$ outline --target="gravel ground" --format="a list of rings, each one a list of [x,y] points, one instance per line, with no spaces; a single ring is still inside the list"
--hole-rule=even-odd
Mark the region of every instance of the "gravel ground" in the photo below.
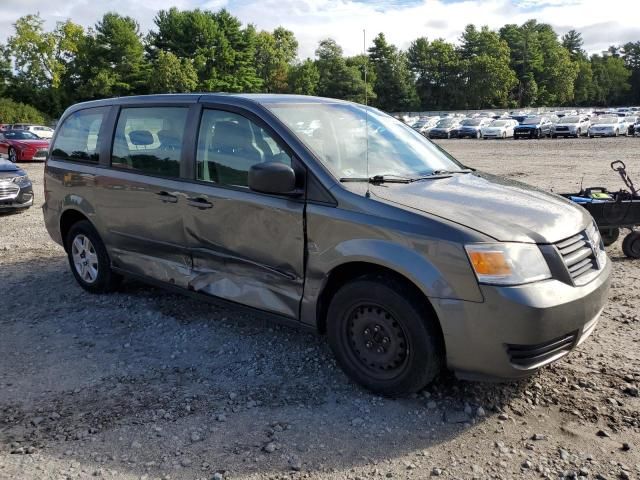
[[[410,398],[393,400],[377,397],[352,385],[337,367],[323,338],[270,323],[257,316],[196,301],[129,281],[118,293],[102,296],[87,295],[75,284],[62,249],[49,239],[41,219],[43,164],[26,164],[35,185],[38,205],[24,213],[0,217],[0,283],[3,293],[0,308],[0,479],[65,479],[88,478],[138,479],[305,478],[317,479],[398,478],[563,478],[640,479],[640,262],[624,259],[619,242],[608,250],[614,264],[613,286],[599,328],[577,351],[528,380],[510,384],[463,383],[446,374],[426,390]],[[441,141],[442,145],[468,165],[558,191],[576,190],[584,174],[584,184],[619,188],[620,182],[608,165],[611,160],[624,159],[640,185],[639,138],[603,140],[487,141],[463,140]]]

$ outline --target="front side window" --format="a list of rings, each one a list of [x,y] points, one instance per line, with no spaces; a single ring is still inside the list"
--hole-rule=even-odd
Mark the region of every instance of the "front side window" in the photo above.
[[[100,129],[108,108],[103,107],[77,111],[69,116],[60,127],[55,143],[51,150],[53,157],[72,160],[90,162],[98,162],[99,156],[99,135]]]
[[[199,133],[197,157],[197,180],[216,183],[221,185],[247,187],[249,169],[256,164],[266,162],[280,162],[291,166],[291,158],[271,135],[259,125],[243,116],[234,113],[218,110],[208,110],[203,111]]]
[[[294,102],[290,103],[264,103],[294,133],[337,178],[373,176],[378,175],[394,175],[409,177],[425,175],[437,170],[459,170],[463,168],[456,160],[419,133],[396,119],[376,109],[348,103],[339,103]]]
[[[151,107],[139,108],[123,108],[120,113],[114,137],[111,164],[115,167],[138,171],[148,174],[176,178],[180,176],[180,162],[182,151],[182,145],[188,110],[186,107]]]

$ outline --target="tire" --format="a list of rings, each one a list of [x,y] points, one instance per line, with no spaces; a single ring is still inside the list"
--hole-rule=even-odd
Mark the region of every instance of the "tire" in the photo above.
[[[17,154],[16,150],[12,147],[11,146],[8,150],[8,155],[9,159],[12,163],[16,163],[17,161]]]
[[[404,395],[418,391],[431,382],[442,369],[444,355],[436,319],[425,313],[429,311],[423,299],[419,298],[394,278],[383,276],[365,276],[343,285],[333,297],[328,309],[327,330],[329,344],[339,364],[350,378],[364,387],[378,394],[390,396]]]
[[[629,258],[636,259],[640,259],[640,231],[633,231],[625,237],[622,244],[622,250],[625,255]]]
[[[109,257],[105,246],[92,224],[85,219],[72,225],[67,235],[65,244],[70,267],[75,278],[82,288],[91,293],[99,294],[111,292],[116,289],[123,277],[112,271]]]
[[[614,137],[618,137],[619,136],[619,132],[617,129],[614,134]]]
[[[620,229],[616,227],[616,228],[601,229],[600,232],[601,237],[605,246],[609,246],[613,244],[618,240],[620,233]]]
[[[481,137],[481,132],[478,131],[476,134],[476,139],[480,139]]]
[[[451,133],[449,132],[447,132],[447,136],[446,137],[447,139],[451,139]]]
[[[576,135],[575,138],[580,138],[582,135],[581,129],[579,129],[576,131]]]
[[[506,140],[507,136],[506,137],[506,132],[503,132],[502,135],[502,139],[505,140]]]
[[[556,139],[557,137],[557,135],[553,134],[552,133],[551,138]]]

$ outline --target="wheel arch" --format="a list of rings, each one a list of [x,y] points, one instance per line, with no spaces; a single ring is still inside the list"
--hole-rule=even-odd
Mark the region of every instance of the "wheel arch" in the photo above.
[[[67,236],[69,231],[74,224],[80,221],[86,220],[93,225],[90,219],[83,213],[79,210],[71,208],[66,210],[61,214],[59,227],[63,245],[66,252],[67,250]]]
[[[406,276],[386,266],[365,261],[350,261],[334,267],[329,273],[316,303],[316,324],[318,331],[322,334],[326,333],[327,323],[327,314],[330,302],[335,293],[344,285],[350,281],[363,277],[369,277],[392,278],[406,287],[408,291],[421,301],[425,309],[434,320],[434,324],[438,332],[440,345],[446,357],[444,336],[440,320],[435,309],[429,299],[416,283]]]

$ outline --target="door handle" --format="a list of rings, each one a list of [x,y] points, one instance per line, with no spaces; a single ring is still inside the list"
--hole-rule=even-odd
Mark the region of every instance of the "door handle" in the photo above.
[[[187,198],[187,204],[190,206],[201,209],[208,209],[213,207],[213,203],[210,202],[204,198],[200,197],[195,197],[197,198]]]
[[[155,194],[160,198],[160,200],[164,203],[177,203],[178,199],[176,196],[169,193],[165,191],[161,191]]]

